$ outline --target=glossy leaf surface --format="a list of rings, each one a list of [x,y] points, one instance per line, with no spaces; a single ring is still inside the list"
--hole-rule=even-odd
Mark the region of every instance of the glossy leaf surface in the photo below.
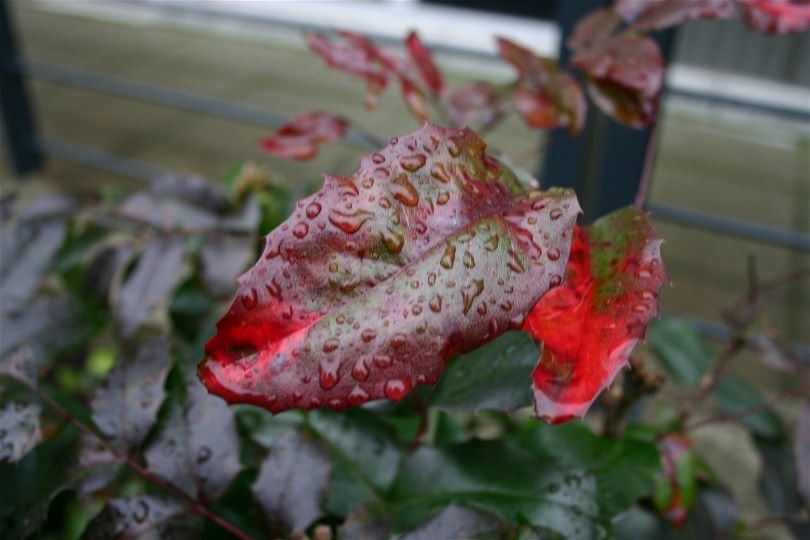
[[[386,148],[362,159],[359,171],[350,177],[327,176],[322,190],[297,204],[293,215],[267,237],[267,245],[259,262],[241,278],[236,300],[217,326],[217,335],[209,341],[198,372],[209,390],[232,402],[255,403],[275,412],[297,407],[345,409],[376,398],[402,399],[416,385],[435,383],[451,355],[473,349],[521,323],[526,313],[551,285],[561,281],[573,227],[579,208],[571,191],[524,192],[509,170],[485,154],[484,142],[470,130],[451,130],[428,125],[416,132],[392,140]]]
[[[308,160],[315,157],[320,144],[341,140],[345,135],[348,128],[348,120],[322,111],[315,111],[299,115],[283,126],[272,136],[261,140],[260,145],[266,151],[279,157],[301,160]]]
[[[617,0],[613,8],[620,13],[624,19],[635,28],[642,31],[657,30],[681,24],[691,20],[704,19],[732,19],[739,16],[734,0],[655,0],[651,1],[627,0]]]
[[[562,286],[552,289],[538,302],[524,322],[523,328],[543,342],[543,351],[538,365],[532,374],[536,415],[556,422],[583,415],[597,396],[626,364],[633,347],[644,335],[647,323],[658,315],[658,294],[666,278],[660,254],[661,241],[652,230],[647,215],[631,208],[626,208],[605,216],[588,227],[576,229],[565,280]]]
[[[110,500],[103,509],[88,525],[83,537],[89,540],[95,539],[124,538],[142,538],[146,537],[161,538],[168,538],[177,535],[177,531],[171,531],[170,521],[186,510],[180,502],[167,498],[145,495],[140,495],[135,497]]]

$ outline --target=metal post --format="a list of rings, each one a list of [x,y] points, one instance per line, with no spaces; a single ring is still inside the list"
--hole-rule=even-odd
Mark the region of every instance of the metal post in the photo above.
[[[549,142],[546,147],[543,169],[539,175],[543,186],[559,186],[570,187],[576,190],[588,221],[621,207],[633,204],[644,169],[648,146],[654,143],[651,129],[639,130],[626,127],[615,122],[600,111],[594,104],[590,103],[586,124],[581,134],[573,138],[563,130],[557,129],[549,133]],[[609,3],[605,0],[583,0],[577,1],[561,2],[559,17],[562,38],[559,58],[561,67],[567,65],[570,53],[565,43],[579,20],[589,12]],[[666,61],[669,57],[673,40],[673,30],[660,32],[656,37]]]
[[[40,169],[44,161],[42,152],[38,142],[36,125],[26,84],[25,75],[19,68],[17,43],[11,18],[11,8],[7,0],[0,0],[0,105],[4,135],[14,171],[19,176],[31,173]]]

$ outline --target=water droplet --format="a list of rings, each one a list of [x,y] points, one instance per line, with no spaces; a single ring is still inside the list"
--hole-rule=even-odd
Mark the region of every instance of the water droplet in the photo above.
[[[436,281],[436,274],[433,272],[431,272],[428,277],[428,279],[427,281],[429,286],[434,286]]]
[[[419,195],[416,189],[409,180],[406,174],[401,174],[393,180],[391,184],[395,199],[407,206],[416,206],[419,199]]]
[[[645,313],[648,311],[648,307],[646,305],[642,304],[639,304],[635,306],[635,311],[638,313]]]
[[[547,256],[551,261],[555,261],[559,259],[560,257],[560,253],[558,249],[554,247],[550,247],[547,252]]]
[[[463,263],[465,267],[469,268],[473,268],[475,265],[475,261],[473,256],[471,252],[467,250],[464,254],[463,259]]]
[[[448,270],[453,268],[455,261],[456,247],[448,243],[440,261],[441,266]]]
[[[427,230],[427,225],[423,222],[418,220],[415,224],[415,228],[417,233],[419,234],[423,234],[428,231]]]
[[[642,298],[649,301],[655,299],[656,297],[655,293],[651,291],[646,291],[646,290],[641,293]]]
[[[308,225],[303,222],[299,222],[293,229],[293,233],[297,238],[302,239],[307,235],[308,231]]]
[[[322,209],[321,205],[317,202],[312,202],[307,206],[306,210],[306,214],[308,218],[313,219],[319,215]]]
[[[554,287],[558,286],[562,283],[562,279],[560,275],[552,275],[549,281],[549,285],[550,287]]]
[[[343,403],[341,399],[339,398],[333,398],[328,401],[328,403],[329,407],[335,410],[340,410],[342,407]]]
[[[365,329],[361,334],[361,338],[363,342],[368,342],[376,338],[376,334],[377,335],[375,331],[371,329]]]
[[[405,345],[407,341],[407,337],[403,334],[399,333],[393,336],[391,341],[391,345],[394,349],[398,349]]]
[[[338,264],[335,262],[331,262],[328,267],[329,271],[329,272],[334,273],[338,271]]]
[[[392,379],[387,381],[384,387],[384,394],[389,400],[398,401],[404,398],[409,393],[411,384],[408,380],[400,379]]]
[[[451,178],[446,169],[443,163],[436,162],[431,168],[431,175],[436,179],[444,183],[450,183]]]
[[[484,284],[483,280],[477,279],[471,281],[463,287],[461,292],[464,306],[463,312],[466,315],[471,307],[476,297],[480,295],[484,288]]]
[[[499,305],[502,310],[507,311],[511,310],[513,306],[511,302],[507,301],[502,301]]]
[[[390,138],[389,143],[391,146],[396,145],[399,141],[398,137],[395,136]]]
[[[346,318],[345,314],[341,313],[337,315],[336,320],[337,324],[341,325],[345,323],[346,322]]]
[[[348,234],[356,233],[362,226],[367,221],[375,215],[370,212],[358,209],[353,212],[345,212],[335,209],[331,209],[329,217],[329,221],[334,225]]]
[[[447,146],[449,152],[451,156],[455,157],[459,156],[461,152],[461,148],[458,142],[454,139],[450,139]]]
[[[555,220],[559,219],[562,215],[562,211],[559,209],[554,209],[550,212],[549,216],[551,220]]]
[[[478,304],[477,309],[478,314],[484,316],[487,312],[487,307],[486,303],[482,302]]]
[[[366,178],[362,180],[361,185],[366,189],[370,189],[374,184],[374,180],[370,178]]]
[[[369,398],[369,394],[364,390],[358,386],[355,386],[352,390],[347,397],[349,404],[353,406],[357,406],[361,405],[366,402]]]
[[[497,249],[499,244],[499,235],[492,235],[485,241],[484,246],[486,250],[491,252]]]
[[[197,452],[196,459],[198,464],[202,464],[209,460],[212,454],[212,450],[206,446],[200,446]]]
[[[322,389],[329,390],[338,384],[338,374],[336,368],[326,364],[321,363],[319,367],[319,383]]]
[[[429,306],[432,311],[437,313],[441,311],[442,305],[442,297],[436,293],[429,302]]]
[[[448,191],[441,191],[438,195],[436,200],[437,204],[442,205],[446,204],[449,201],[450,195]]]
[[[417,280],[415,280],[410,283],[411,288],[416,289],[418,289],[420,285],[419,281]]]
[[[352,372],[352,377],[356,380],[360,381],[364,381],[368,378],[369,370],[363,359],[357,361],[353,367]]]
[[[386,160],[385,156],[378,152],[377,152],[373,154],[371,159],[374,163],[378,165],[384,163]]]
[[[389,228],[381,234],[382,239],[389,251],[393,254],[399,254],[404,245],[404,238],[402,234]]]
[[[650,278],[651,277],[651,273],[648,269],[643,269],[638,272],[638,277],[644,279]]]
[[[414,305],[412,308],[412,312],[414,315],[418,315],[421,314],[422,310],[422,308],[418,305]]]
[[[540,200],[536,200],[531,203],[531,207],[533,211],[538,211],[542,209],[546,207],[545,203]]]
[[[322,348],[323,352],[329,353],[337,349],[340,344],[338,339],[334,338],[328,338],[324,343]]]
[[[293,313],[293,309],[292,305],[286,305],[282,312],[282,316],[286,319],[288,319],[292,318]]]
[[[382,208],[387,209],[391,207],[391,203],[389,199],[385,197],[381,197],[378,202],[378,203]]]
[[[251,310],[251,309],[255,308],[258,302],[258,293],[255,288],[251,288],[250,292],[242,294],[240,298],[241,302],[245,309]]]
[[[145,501],[139,498],[136,502],[132,512],[132,516],[135,521],[139,523],[143,523],[147,518],[149,514],[149,507]]]
[[[380,368],[386,368],[388,367],[393,363],[390,357],[386,355],[378,355],[373,358],[374,365]]]
[[[413,154],[415,155],[408,156],[400,160],[400,166],[405,169],[411,172],[417,171],[423,167],[426,163],[426,156],[423,154]]]

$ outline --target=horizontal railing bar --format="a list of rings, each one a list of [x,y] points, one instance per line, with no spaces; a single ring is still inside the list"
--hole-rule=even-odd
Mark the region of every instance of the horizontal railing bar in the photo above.
[[[144,182],[149,182],[154,179],[172,172],[172,170],[149,162],[125,157],[91,147],[66,141],[55,137],[40,137],[38,144],[48,155],[88,167],[135,179]]]
[[[795,121],[810,119],[810,108],[800,110],[794,107],[752,102],[738,98],[713,94],[676,87],[671,86],[667,86],[666,92],[667,96],[693,100],[702,102],[711,105],[722,105],[736,108],[765,113],[770,115],[784,118]]]
[[[257,125],[270,128],[277,128],[289,120],[288,116],[256,107],[236,104],[221,99],[158,86],[116,77],[112,77],[74,68],[66,68],[36,61],[18,62],[16,68],[27,75],[50,82],[123,97],[177,109],[214,116],[242,123]],[[369,138],[351,128],[346,137],[347,142],[360,146],[370,146]]]
[[[659,219],[714,232],[743,238],[779,246],[798,251],[810,252],[810,235],[749,222],[732,218],[718,216],[690,209],[651,202],[647,202],[646,208],[652,212],[652,216]]]

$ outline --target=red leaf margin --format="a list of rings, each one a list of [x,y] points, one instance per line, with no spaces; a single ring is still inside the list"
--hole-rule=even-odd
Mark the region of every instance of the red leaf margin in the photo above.
[[[647,214],[632,208],[625,208],[607,215],[586,228],[576,227],[574,235],[564,283],[545,294],[524,320],[523,329],[544,343],[540,359],[532,375],[532,384],[535,400],[535,414],[554,423],[561,422],[584,414],[601,391],[607,387],[621,368],[627,365],[628,357],[639,339],[643,338],[647,323],[658,316],[658,295],[666,279],[660,252],[661,239],[655,235]]]

